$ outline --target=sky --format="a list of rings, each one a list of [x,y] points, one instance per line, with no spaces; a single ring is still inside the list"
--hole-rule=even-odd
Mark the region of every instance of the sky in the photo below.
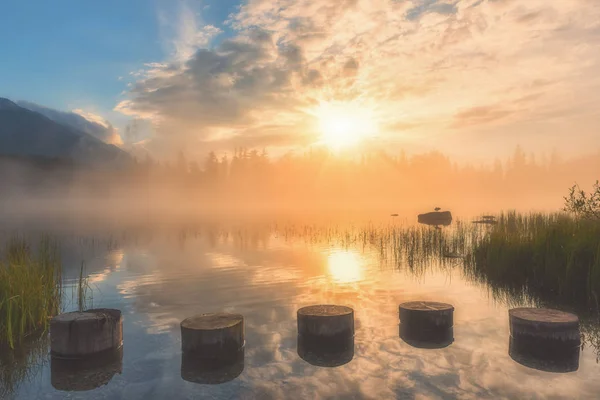
[[[464,159],[477,160],[508,156],[518,144],[532,152],[558,151],[569,156],[600,148],[600,4],[595,0],[293,0],[141,0],[89,2],[70,0],[53,1],[5,0],[0,15],[0,97],[23,100],[109,122],[119,132],[123,146],[139,146],[160,157],[183,151],[192,156],[212,150],[223,152],[239,147],[264,148],[283,153],[322,144],[336,150],[358,148],[419,151],[438,150]]]

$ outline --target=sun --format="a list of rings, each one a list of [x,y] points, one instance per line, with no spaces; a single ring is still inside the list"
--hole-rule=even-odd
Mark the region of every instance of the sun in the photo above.
[[[360,281],[362,278],[363,263],[360,257],[357,253],[350,251],[341,251],[333,251],[328,255],[327,262],[329,273],[333,280],[338,283],[351,283]]]
[[[315,113],[319,122],[319,127],[321,134],[321,142],[334,150],[350,147],[357,144],[364,139],[377,133],[378,127],[372,111],[368,108],[355,103],[339,103],[322,103]]]

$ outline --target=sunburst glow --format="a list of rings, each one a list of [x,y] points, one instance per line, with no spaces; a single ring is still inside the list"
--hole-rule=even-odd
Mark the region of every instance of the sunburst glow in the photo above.
[[[328,264],[328,269],[330,274],[334,280],[340,283],[351,283],[359,281],[362,279],[362,270],[363,266],[361,258],[357,253],[349,251],[336,251],[329,254],[327,262]]]
[[[378,127],[373,112],[369,109],[356,103],[322,103],[316,113],[321,133],[321,141],[326,145],[333,149],[339,149],[352,146],[358,143],[362,140],[377,133]]]

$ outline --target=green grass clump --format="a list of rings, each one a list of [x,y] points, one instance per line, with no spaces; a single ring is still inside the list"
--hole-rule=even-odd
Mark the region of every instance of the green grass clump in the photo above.
[[[21,343],[24,338],[37,331],[47,329],[51,317],[57,314],[60,310],[62,294],[61,265],[57,243],[46,237],[42,239],[37,251],[33,251],[30,246],[24,239],[16,237],[9,240],[4,250],[0,255],[0,343],[6,343],[11,349]]]
[[[525,215],[510,213],[501,216],[497,224],[489,233],[476,243],[466,261],[466,268],[469,275],[495,288],[504,290],[508,293],[526,293],[533,298],[548,304],[564,304],[581,310],[598,311],[598,298],[600,294],[600,222],[573,218],[565,214],[533,214]]]

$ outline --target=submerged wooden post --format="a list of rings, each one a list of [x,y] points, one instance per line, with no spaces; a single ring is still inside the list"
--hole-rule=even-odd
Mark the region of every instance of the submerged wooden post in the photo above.
[[[453,341],[453,316],[454,308],[452,305],[444,303],[423,301],[414,301],[400,304],[399,309],[400,326],[399,329],[400,337],[406,342],[416,347],[420,347],[439,348],[449,346]]]
[[[67,358],[83,358],[95,355],[103,352],[120,348],[123,343],[123,318],[120,310],[112,309],[93,309],[82,312],[72,312],[59,315],[53,318],[50,323],[51,351],[53,356]]]
[[[194,357],[206,359],[236,359],[240,349],[244,347],[244,320],[243,316],[239,314],[219,313],[209,313],[188,318],[181,322],[182,350],[185,353],[193,353]]]
[[[509,354],[513,360],[528,367],[550,372],[569,372],[578,370],[581,340],[578,317],[573,314],[553,309],[531,308],[516,308],[509,310],[510,333]]]

